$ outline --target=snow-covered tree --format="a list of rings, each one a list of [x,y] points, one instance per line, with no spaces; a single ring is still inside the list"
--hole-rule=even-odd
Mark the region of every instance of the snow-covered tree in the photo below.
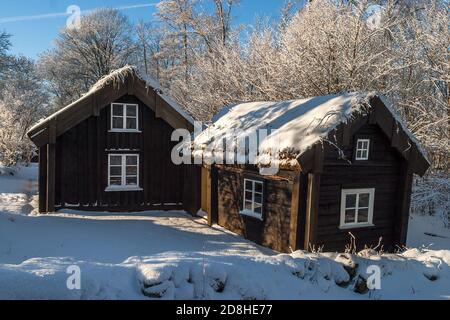
[[[45,92],[42,80],[37,75],[34,62],[24,57],[9,57],[13,62],[12,66],[6,76],[4,85],[0,93],[0,161],[4,165],[9,166],[13,166],[20,161],[29,161],[33,154],[35,148],[26,135],[27,132],[34,123],[48,114],[48,96]]]
[[[389,96],[407,121],[410,128],[430,152],[436,170],[449,170],[449,73],[449,52],[450,40],[448,23],[449,8],[445,0],[398,1],[392,0],[375,1],[363,0],[355,2],[326,0],[316,0],[308,3],[291,17],[288,6],[284,8],[281,22],[277,25],[261,22],[256,24],[253,29],[245,33],[232,33],[228,46],[223,46],[213,43],[212,50],[196,51],[191,68],[191,78],[185,87],[180,82],[171,89],[173,96],[193,113],[202,119],[208,119],[224,105],[230,103],[257,100],[282,100],[337,93],[344,91],[376,91]],[[177,94],[177,90],[188,92],[187,98]]]
[[[113,9],[99,9],[81,18],[80,26],[75,28],[63,28],[55,42],[55,48],[48,51],[40,58],[40,72],[50,85],[50,89],[57,99],[56,104],[61,107],[72,101],[88,90],[93,83],[113,70],[131,62],[135,48],[132,34],[133,29],[126,16]]]
[[[6,71],[8,65],[7,61],[9,60],[8,51],[11,45],[10,39],[10,35],[3,31],[4,32],[0,32],[0,89],[1,91],[2,80],[4,76],[4,72]]]

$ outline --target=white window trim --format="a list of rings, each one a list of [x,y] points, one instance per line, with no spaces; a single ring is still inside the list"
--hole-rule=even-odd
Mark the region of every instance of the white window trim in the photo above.
[[[364,161],[369,160],[370,146],[371,140],[369,139],[357,139],[355,155],[355,160],[360,161]],[[367,149],[359,149],[358,146],[360,142],[365,143],[363,142],[367,142]],[[358,151],[367,151],[367,156],[365,157],[358,157]]]
[[[140,162],[140,158],[139,154],[108,154],[108,185],[105,191],[108,192],[134,191],[144,191],[139,185],[140,180],[139,176]],[[127,156],[132,156],[137,157],[137,186],[129,186],[123,184],[126,183],[126,160]],[[122,186],[114,186],[110,185],[111,171],[110,173],[111,161],[112,156],[120,156],[122,160],[121,167],[121,180]]]
[[[142,133],[139,129],[139,106],[138,104],[130,103],[111,103],[110,129],[109,132],[124,133]],[[135,106],[136,108],[136,129],[126,129],[126,122],[127,118],[132,118],[126,116],[126,107],[128,106]],[[115,115],[114,117],[113,110],[115,105],[119,105],[123,107],[123,114],[122,119],[123,123],[121,129],[115,128],[113,128],[113,122]]]
[[[366,227],[370,227],[374,226],[373,221],[373,216],[375,193],[375,188],[370,188],[366,189],[342,189],[341,196],[341,204],[340,225],[340,229],[346,229]],[[368,193],[369,195],[368,220],[368,222],[356,223],[345,223],[346,200],[346,196],[350,194],[357,194],[356,203],[356,210],[355,208],[356,221],[358,217],[359,194],[366,194]]]
[[[240,210],[240,214],[258,219],[262,221],[263,220],[264,202],[264,185],[263,181],[259,180],[248,179],[244,179],[243,198],[243,206],[241,212]],[[256,183],[262,184],[261,200],[261,214],[256,212],[254,212],[255,201],[255,197],[256,189],[255,187]],[[246,191],[251,191],[252,193],[252,210],[245,209],[246,197]],[[252,184],[252,190],[247,190],[246,187],[247,182],[251,182]]]

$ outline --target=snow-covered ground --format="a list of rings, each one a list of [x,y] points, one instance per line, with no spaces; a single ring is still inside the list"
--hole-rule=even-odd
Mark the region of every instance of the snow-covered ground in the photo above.
[[[389,254],[381,255],[365,251],[366,255],[320,254],[297,252],[290,255],[278,253],[254,244],[220,228],[210,228],[200,219],[195,219],[181,212],[156,212],[121,214],[80,212],[67,210],[62,213],[43,216],[35,214],[36,198],[36,165],[28,168],[21,168],[14,177],[4,170],[0,175],[0,299],[231,299],[450,299],[450,247],[449,230],[432,224],[432,218],[412,217],[409,243],[420,249],[411,249],[399,255]],[[367,267],[372,265],[379,266],[381,271],[381,290],[366,291]],[[68,277],[67,268],[75,265],[81,269],[81,290],[69,290],[66,285]],[[436,251],[421,247],[433,243]]]

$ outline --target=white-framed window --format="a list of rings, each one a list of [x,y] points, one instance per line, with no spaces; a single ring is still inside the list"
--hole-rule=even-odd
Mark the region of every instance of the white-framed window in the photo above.
[[[262,220],[263,210],[263,182],[261,181],[249,179],[244,179],[244,198],[243,209],[241,212],[241,214],[257,218]]]
[[[115,103],[111,103],[111,132],[139,132],[138,123],[139,118],[138,114],[139,108],[137,104]]]
[[[342,189],[341,206],[341,211],[340,228],[348,228],[369,226],[373,226],[373,212],[374,206],[375,188],[370,189]]]
[[[356,151],[355,160],[367,160],[369,159],[370,139],[359,139],[357,140]]]
[[[108,186],[106,191],[138,191],[142,190],[139,186],[139,154],[108,154]]]

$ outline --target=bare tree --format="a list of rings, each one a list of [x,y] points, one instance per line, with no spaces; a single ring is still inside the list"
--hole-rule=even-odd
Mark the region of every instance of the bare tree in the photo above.
[[[77,28],[66,28],[61,31],[55,43],[55,48],[45,53],[40,60],[40,69],[43,76],[50,84],[50,88],[57,98],[57,105],[62,106],[75,99],[88,90],[99,78],[132,61],[135,50],[135,45],[132,35],[133,28],[126,17],[116,10],[112,9],[99,9],[81,18],[81,25]]]

